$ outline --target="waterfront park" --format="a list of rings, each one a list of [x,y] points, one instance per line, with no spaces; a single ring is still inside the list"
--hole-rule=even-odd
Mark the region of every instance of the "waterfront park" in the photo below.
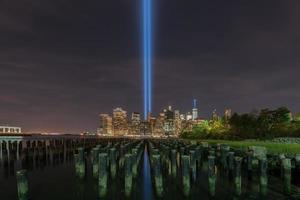
[[[0,180],[2,199],[76,199],[80,200],[89,199],[208,199],[299,199],[300,195],[300,162],[299,145],[285,144],[273,142],[257,142],[251,141],[245,142],[217,140],[192,140],[169,138],[165,139],[143,138],[105,138],[90,136],[14,136],[1,137],[1,166],[0,171],[3,176]]]

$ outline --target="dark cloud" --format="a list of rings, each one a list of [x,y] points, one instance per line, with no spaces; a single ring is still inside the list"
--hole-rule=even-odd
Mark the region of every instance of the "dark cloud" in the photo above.
[[[19,124],[27,130],[74,131],[93,129],[97,126],[97,116],[99,112],[110,112],[114,106],[121,106],[130,111],[142,111],[142,99],[140,17],[140,1],[119,0],[111,1],[47,0],[43,1],[25,0],[2,0],[0,6],[0,121]],[[198,98],[201,115],[207,117],[215,107],[221,113],[226,106],[238,112],[245,112],[265,107],[288,106],[294,112],[300,111],[299,101],[300,97],[297,77],[300,72],[300,47],[299,2],[290,0],[218,1],[210,1],[154,0],[154,108],[156,113],[167,104],[172,104],[184,112],[190,109],[192,98]]]

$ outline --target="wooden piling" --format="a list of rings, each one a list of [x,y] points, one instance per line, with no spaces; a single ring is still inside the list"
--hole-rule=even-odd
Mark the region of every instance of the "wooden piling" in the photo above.
[[[190,170],[190,156],[184,155],[180,158],[182,158],[182,176],[183,192],[184,196],[188,197],[190,193],[190,172],[189,174]]]
[[[21,171],[17,171],[16,175],[17,181],[18,199],[21,200],[28,200],[29,196],[28,198],[28,193],[29,189],[28,186],[27,171],[25,170],[19,170]]]
[[[110,168],[110,174],[112,179],[114,179],[116,177],[117,169],[116,151],[116,148],[110,148],[109,152]]]
[[[242,192],[242,187],[241,172],[241,168],[242,158],[240,157],[235,157],[235,175],[234,179],[235,187],[235,191],[236,195],[240,196]]]
[[[126,154],[125,157],[125,195],[126,197],[130,197],[132,190],[132,177],[133,179],[132,172],[132,155],[130,154]]]
[[[215,195],[216,179],[216,174],[215,157],[213,156],[208,156],[208,175],[209,191],[210,194],[213,198]]]
[[[153,165],[154,179],[156,195],[160,198],[163,196],[163,186],[162,173],[161,168],[160,155],[158,154],[152,156],[153,158]]]
[[[99,197],[102,198],[106,196],[107,192],[107,184],[108,180],[107,169],[107,153],[100,153],[99,156],[99,160],[98,158],[99,163],[98,167],[99,171],[98,183],[99,189]]]

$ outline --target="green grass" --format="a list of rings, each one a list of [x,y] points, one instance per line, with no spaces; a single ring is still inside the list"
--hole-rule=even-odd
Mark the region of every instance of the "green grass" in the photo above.
[[[246,149],[250,146],[263,146],[267,148],[268,152],[268,153],[272,153],[276,154],[280,153],[291,154],[295,154],[300,153],[300,144],[287,144],[271,142],[255,141],[240,141],[220,140],[198,140],[201,141],[207,142],[210,144],[215,144],[219,143],[223,144],[227,144],[234,148],[247,150]]]

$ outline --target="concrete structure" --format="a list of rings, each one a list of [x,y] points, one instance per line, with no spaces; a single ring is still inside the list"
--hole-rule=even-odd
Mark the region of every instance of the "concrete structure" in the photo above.
[[[20,127],[8,126],[0,126],[0,134],[21,134],[21,129]]]

